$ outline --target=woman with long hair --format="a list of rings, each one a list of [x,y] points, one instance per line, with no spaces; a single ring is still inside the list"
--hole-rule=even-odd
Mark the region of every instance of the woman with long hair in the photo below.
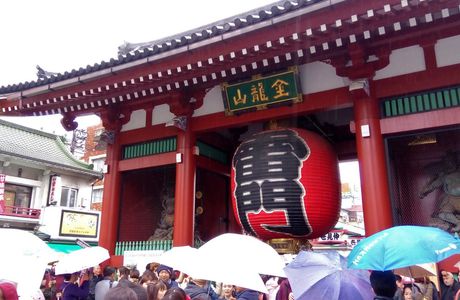
[[[167,290],[167,286],[161,281],[157,281],[157,282],[147,284],[147,300],[161,300],[164,296]]]

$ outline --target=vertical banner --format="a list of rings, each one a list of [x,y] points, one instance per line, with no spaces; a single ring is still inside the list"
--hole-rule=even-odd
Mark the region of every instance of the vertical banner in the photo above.
[[[5,208],[4,195],[5,181],[6,175],[2,174],[0,174],[0,213],[4,213],[5,212]]]
[[[60,202],[62,186],[61,185],[61,177],[58,175],[53,175],[51,176],[50,177],[50,183],[48,197],[48,205],[58,204]]]

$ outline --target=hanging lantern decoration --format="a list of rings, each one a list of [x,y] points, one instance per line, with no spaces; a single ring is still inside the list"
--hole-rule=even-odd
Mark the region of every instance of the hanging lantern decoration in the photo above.
[[[254,135],[239,146],[234,155],[232,163],[231,184],[233,209],[237,220],[244,231],[265,240],[277,238],[316,238],[328,233],[335,225],[338,219],[340,211],[340,185],[337,156],[331,146],[321,137],[315,133],[300,129],[282,129],[265,131]]]

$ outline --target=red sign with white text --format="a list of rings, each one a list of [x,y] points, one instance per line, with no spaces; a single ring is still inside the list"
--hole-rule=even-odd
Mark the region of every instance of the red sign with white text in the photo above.
[[[3,213],[5,210],[4,193],[5,181],[6,175],[2,174],[0,174],[0,213]]]

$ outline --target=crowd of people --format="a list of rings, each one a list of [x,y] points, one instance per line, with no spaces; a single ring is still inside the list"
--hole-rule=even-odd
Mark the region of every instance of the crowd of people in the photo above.
[[[268,292],[266,294],[225,283],[216,283],[197,278],[192,278],[178,272],[167,266],[151,263],[146,266],[145,270],[141,272],[136,268],[106,266],[102,269],[98,266],[80,272],[55,276],[51,270],[47,270],[43,279],[41,289],[41,295],[35,299],[39,300],[198,300],[295,300],[289,282],[286,278],[263,276]],[[428,277],[412,278],[404,278],[390,271],[372,271],[370,275],[370,282],[375,295],[374,300],[460,300],[460,283],[453,273],[443,270],[439,274],[439,291],[436,284]],[[18,295],[14,284],[7,282],[0,282],[0,300],[18,300]]]
[[[244,288],[224,283],[216,283],[197,278],[192,278],[167,266],[150,262],[142,273],[136,268],[121,267],[117,269],[111,266],[105,266],[102,270],[99,266],[80,272],[58,276],[54,276],[51,269],[46,272],[42,283],[41,289],[44,300],[116,300],[120,299],[147,300],[268,300],[293,300],[292,292],[286,278],[264,277],[270,294],[264,294]]]
[[[453,273],[443,270],[440,273],[439,285],[440,289],[439,291],[436,285],[429,277],[425,277],[410,279],[409,282],[404,282],[402,277],[390,271],[372,271],[370,277],[371,285],[376,295],[375,300],[460,300],[460,283],[455,277]]]

